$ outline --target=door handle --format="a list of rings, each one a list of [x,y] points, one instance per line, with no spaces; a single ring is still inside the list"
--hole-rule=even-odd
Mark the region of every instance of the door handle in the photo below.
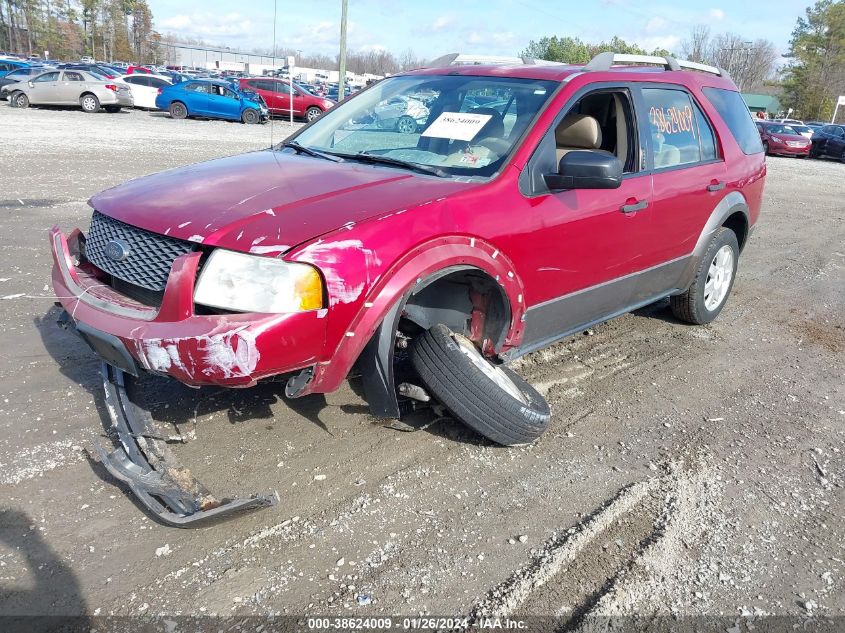
[[[722,181],[712,181],[707,187],[707,191],[714,192],[719,191],[725,188],[726,183]]]
[[[644,209],[648,207],[648,203],[645,199],[640,201],[636,201],[631,203],[627,203],[621,206],[620,211],[625,214],[633,213]]]

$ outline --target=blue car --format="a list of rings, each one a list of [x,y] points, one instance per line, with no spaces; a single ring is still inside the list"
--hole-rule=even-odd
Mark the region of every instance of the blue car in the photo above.
[[[181,119],[195,117],[236,120],[251,124],[267,121],[269,116],[267,106],[257,94],[240,90],[227,82],[221,81],[193,79],[182,83],[162,88],[156,99],[155,104],[157,108],[169,111],[172,118]]]
[[[31,65],[30,63],[25,61],[14,59],[0,59],[0,77],[4,76],[7,73],[21,68],[25,68]]]

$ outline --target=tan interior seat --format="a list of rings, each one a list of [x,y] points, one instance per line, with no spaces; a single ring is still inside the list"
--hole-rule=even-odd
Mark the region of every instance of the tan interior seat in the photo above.
[[[555,130],[556,150],[556,157],[558,162],[567,152],[578,150],[597,150],[601,147],[602,139],[601,129],[597,120],[593,116],[578,114],[570,114],[564,118]]]

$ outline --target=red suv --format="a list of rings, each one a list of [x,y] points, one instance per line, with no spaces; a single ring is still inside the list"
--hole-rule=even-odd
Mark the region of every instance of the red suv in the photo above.
[[[756,125],[766,154],[789,156],[795,156],[806,159],[810,154],[812,146],[811,140],[801,134],[786,123],[756,121]]]
[[[244,78],[240,80],[241,88],[255,92],[261,95],[272,114],[289,116],[291,111],[291,85],[289,81],[273,78]],[[314,95],[295,83],[293,83],[293,113],[295,117],[302,118],[309,122],[314,120],[336,104],[330,99]]]
[[[459,420],[500,445],[532,443],[548,426],[551,412],[544,398],[506,363],[603,321],[669,296],[674,316],[693,325],[711,322],[727,304],[739,258],[760,213],[766,168],[762,145],[750,114],[733,82],[719,69],[666,58],[660,67],[619,65],[655,59],[602,54],[586,65],[452,66],[423,69],[388,78],[330,110],[277,147],[140,178],[92,197],[93,219],[87,233],[52,231],[54,289],[78,331],[103,358],[110,412],[122,444],[102,461],[164,519],[177,523],[271,502],[273,497],[254,497],[218,506],[176,478],[160,477],[161,464],[137,449],[137,438],[155,444],[135,406],[125,402],[125,380],[151,372],[189,384],[246,387],[285,374],[287,397],[335,391],[355,367],[375,416],[399,418],[404,411],[441,403]],[[394,96],[419,101],[427,107],[426,119],[414,133],[382,129],[373,112]]]

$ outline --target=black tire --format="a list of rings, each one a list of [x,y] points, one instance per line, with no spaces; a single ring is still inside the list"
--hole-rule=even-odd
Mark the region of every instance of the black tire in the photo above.
[[[534,441],[547,429],[550,419],[549,404],[534,388],[514,372],[504,367],[497,367],[523,396],[524,402],[510,394],[474,364],[468,355],[459,349],[458,335],[439,323],[416,338],[411,349],[412,365],[431,394],[447,408],[455,418],[494,442],[506,446],[526,444]]]
[[[711,322],[718,316],[728,300],[736,277],[739,249],[736,235],[730,228],[720,227],[714,234],[698,264],[692,285],[682,294],[670,297],[670,306],[675,317],[686,322],[699,325]],[[709,310],[705,304],[705,288],[710,277],[710,270],[718,252],[725,246],[731,247],[733,257],[731,277],[726,292],[717,306]]]
[[[407,134],[414,134],[417,130],[417,123],[411,116],[407,115],[402,115],[397,121],[396,128],[400,133]]]
[[[188,115],[188,111],[186,106],[181,102],[175,101],[170,104],[169,109],[169,113],[172,118],[177,119],[185,119]]]
[[[246,108],[242,114],[242,122],[246,124],[256,124],[260,121],[260,117],[258,111],[253,108]]]
[[[24,92],[20,91],[15,91],[10,99],[10,106],[18,108],[25,108],[29,107],[30,103],[28,97]]]
[[[763,144],[763,150],[765,155],[769,155],[769,145],[767,141],[764,141]]]
[[[843,149],[842,153],[840,156],[840,161],[844,163],[845,163],[845,149]]]
[[[305,115],[306,121],[310,123],[312,121],[320,117],[323,112],[320,108],[312,106],[306,110]]]
[[[86,93],[81,96],[79,102],[83,111],[91,114],[99,112],[101,108],[99,100],[93,93]]]

